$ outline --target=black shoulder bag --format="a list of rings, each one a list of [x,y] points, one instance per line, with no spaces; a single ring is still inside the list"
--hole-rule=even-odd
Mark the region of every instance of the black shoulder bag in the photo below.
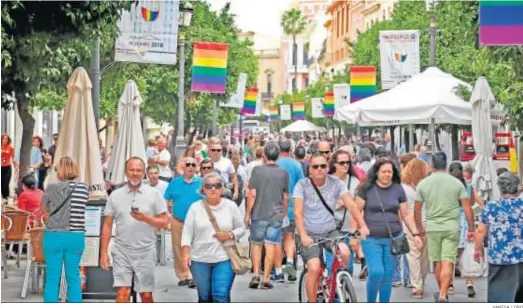
[[[320,199],[320,200],[328,212],[333,216],[334,216],[334,211],[329,207],[321,194],[321,193],[317,187],[314,183],[314,182],[310,177],[309,179],[317,194]]]
[[[71,197],[74,191],[77,186],[78,183],[75,183],[75,184],[71,190],[70,191],[68,195],[62,202],[54,211],[49,214],[49,218],[50,217],[54,215],[59,212]]]
[[[395,256],[396,255],[402,255],[406,254],[410,252],[410,249],[408,243],[407,238],[403,235],[399,237],[393,237],[390,227],[390,226],[387,220],[385,220],[391,241],[390,251],[391,255]],[[385,215],[385,210],[380,196],[376,187],[374,187],[373,190],[377,197],[381,207],[383,215],[384,213]]]

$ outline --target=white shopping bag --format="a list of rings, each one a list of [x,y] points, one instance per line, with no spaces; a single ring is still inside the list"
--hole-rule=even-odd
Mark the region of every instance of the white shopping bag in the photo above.
[[[478,278],[483,276],[485,270],[484,261],[482,258],[479,263],[474,260],[474,242],[468,242],[465,247],[460,260],[459,261],[459,269],[461,273],[461,277],[470,278]]]
[[[287,216],[285,217],[284,217],[282,225],[282,228],[284,228],[290,225],[290,222]]]

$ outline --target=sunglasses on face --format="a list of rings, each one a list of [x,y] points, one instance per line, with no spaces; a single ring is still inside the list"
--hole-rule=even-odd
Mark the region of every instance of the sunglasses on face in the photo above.
[[[319,153],[323,155],[327,155],[330,154],[330,151],[318,151]]]
[[[209,166],[203,166],[202,165],[201,170],[210,170],[213,168]]]
[[[345,165],[349,166],[351,163],[351,161],[339,161],[336,163],[343,166],[344,165]]]
[[[194,163],[186,163],[185,165],[186,167],[190,167],[195,168],[197,165]]]
[[[221,189],[223,185],[221,184],[223,183],[206,183],[205,182],[204,187],[209,190],[216,189]]]
[[[317,165],[311,165],[312,168],[316,170],[319,169],[325,169],[327,168],[327,164],[321,164]]]
[[[223,150],[221,149],[211,149],[212,152],[220,152]]]

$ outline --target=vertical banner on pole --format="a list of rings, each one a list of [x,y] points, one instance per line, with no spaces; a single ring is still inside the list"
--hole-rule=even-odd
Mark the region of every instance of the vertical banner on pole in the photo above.
[[[325,117],[324,112],[324,108],[322,98],[312,98],[311,101],[311,112],[312,118],[323,118]]]
[[[420,73],[419,39],[420,35],[419,30],[392,30],[390,31],[380,31],[379,35],[380,49],[381,77],[381,86],[384,90],[392,88],[402,82]]]
[[[350,86],[351,85],[343,83],[345,84],[334,84],[333,88],[334,98],[335,107],[335,111],[339,110],[341,108],[350,104]]]
[[[245,73],[240,73],[238,81],[238,83],[236,91],[233,95],[231,95],[229,102],[220,102],[220,107],[225,107],[241,109],[243,107],[243,103],[245,95],[245,91],[247,78],[247,74]]]
[[[226,90],[227,69],[228,53],[228,45],[222,43],[200,42],[195,42],[194,47],[191,90],[194,92],[213,93],[223,94]]]
[[[254,116],[256,113],[258,90],[257,88],[251,88],[246,91],[246,93],[245,98],[243,103],[243,107],[241,110],[241,115],[252,116]]]
[[[292,119],[295,120],[305,120],[305,106],[303,102],[297,102],[292,104]]]
[[[280,119],[283,120],[291,120],[291,106],[289,105],[280,105]]]
[[[257,117],[261,116],[262,103],[261,98],[261,94],[262,93],[258,92],[256,102],[256,110],[254,116]]]
[[[376,80],[376,68],[373,66],[352,66],[350,69],[350,80],[351,84],[350,99],[351,104],[362,99],[375,95],[377,93]]]
[[[331,117],[333,116],[335,111],[334,98],[334,93],[332,92],[327,92],[325,95],[325,97],[323,107],[324,109],[323,114],[327,117]]]
[[[136,5],[132,5],[130,11],[123,11],[118,24],[120,34],[117,38],[115,44],[115,61],[143,63],[148,63],[174,65],[177,61],[177,48],[179,9],[179,0],[151,1],[146,1],[140,0]]]
[[[480,46],[523,46],[523,1],[514,0],[510,1],[492,1],[480,0],[479,4],[479,42]]]
[[[269,109],[270,121],[273,122],[279,121],[278,107],[276,106],[270,106]]]

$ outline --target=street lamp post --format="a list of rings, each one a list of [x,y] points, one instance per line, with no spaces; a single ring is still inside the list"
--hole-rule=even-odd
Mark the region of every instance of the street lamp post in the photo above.
[[[180,157],[185,149],[184,120],[184,111],[185,93],[184,89],[185,75],[185,29],[190,25],[193,12],[192,5],[188,2],[180,2],[179,29],[179,38],[178,42],[179,46],[179,77],[177,122],[176,151],[176,157]]]

